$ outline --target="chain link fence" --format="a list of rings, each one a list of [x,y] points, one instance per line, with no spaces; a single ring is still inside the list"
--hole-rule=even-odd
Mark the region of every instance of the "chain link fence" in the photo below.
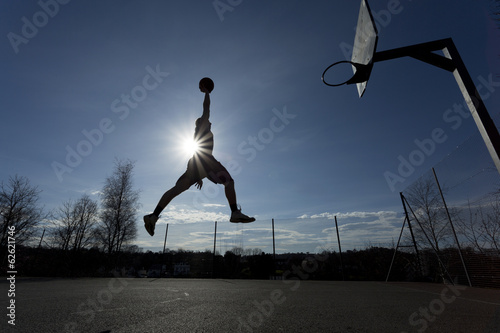
[[[470,137],[430,170],[426,172],[401,193],[403,205],[407,213],[407,217],[397,251],[411,258],[406,262],[407,269],[416,275],[428,280],[450,282],[480,287],[500,288],[500,176],[479,133]]]

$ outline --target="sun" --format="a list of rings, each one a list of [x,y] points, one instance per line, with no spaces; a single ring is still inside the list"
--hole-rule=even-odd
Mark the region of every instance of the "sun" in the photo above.
[[[175,160],[182,161],[188,160],[196,153],[201,149],[195,141],[193,133],[194,126],[191,125],[195,123],[195,119],[194,118],[189,121],[185,121],[182,123],[177,123],[167,130],[168,134],[168,146],[167,150],[175,153]]]
[[[197,142],[192,138],[186,138],[185,140],[184,138],[182,145],[182,149],[183,153],[187,155],[187,156],[191,156],[195,154],[198,151],[199,147]]]

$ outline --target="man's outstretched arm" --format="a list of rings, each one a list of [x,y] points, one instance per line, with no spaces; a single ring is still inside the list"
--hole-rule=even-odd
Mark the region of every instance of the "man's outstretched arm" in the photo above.
[[[208,121],[210,114],[210,95],[209,93],[205,91],[205,96],[203,104],[203,113],[202,118],[207,119]]]

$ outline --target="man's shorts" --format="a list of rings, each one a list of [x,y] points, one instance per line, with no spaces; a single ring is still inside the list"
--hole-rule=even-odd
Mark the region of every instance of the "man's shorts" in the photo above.
[[[194,156],[190,159],[188,163],[186,172],[179,178],[178,182],[182,179],[188,178],[190,186],[196,183],[206,177],[211,181],[216,184],[225,184],[233,180],[229,173],[224,166],[211,155],[203,155],[199,154]]]

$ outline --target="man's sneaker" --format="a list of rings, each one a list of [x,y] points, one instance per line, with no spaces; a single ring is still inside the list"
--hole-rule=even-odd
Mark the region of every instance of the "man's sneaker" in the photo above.
[[[254,217],[249,217],[241,212],[241,210],[234,210],[231,215],[230,222],[237,223],[248,223],[256,221]]]
[[[143,218],[146,231],[152,236],[154,235],[154,233],[155,225],[158,219],[158,217],[153,214],[148,214],[150,215],[145,215]]]

